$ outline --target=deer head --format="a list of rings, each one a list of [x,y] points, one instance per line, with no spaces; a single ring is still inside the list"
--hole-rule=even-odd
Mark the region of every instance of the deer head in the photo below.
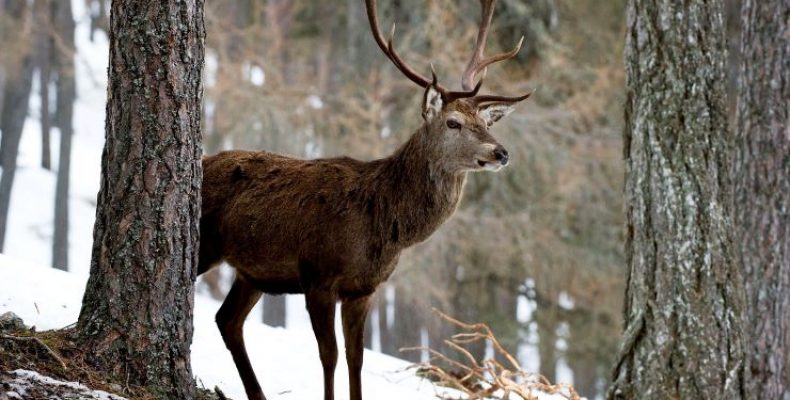
[[[453,91],[439,84],[435,73],[431,67],[432,79],[429,80],[409,66],[405,62],[395,51],[393,46],[394,24],[389,39],[385,41],[379,28],[375,0],[366,0],[366,7],[368,18],[374,38],[381,49],[398,69],[409,79],[425,89],[422,105],[422,114],[425,129],[419,129],[417,135],[423,135],[420,139],[430,150],[431,156],[437,157],[444,169],[451,172],[460,172],[484,170],[497,171],[507,164],[509,160],[508,152],[488,131],[493,124],[512,112],[515,104],[529,97],[531,93],[514,97],[478,94],[482,85],[487,66],[513,57],[518,53],[523,41],[523,36],[512,50],[484,58],[484,53],[488,30],[491,24],[495,0],[480,0],[482,11],[474,52],[461,78],[462,91]],[[482,73],[482,77],[474,84],[476,77]]]

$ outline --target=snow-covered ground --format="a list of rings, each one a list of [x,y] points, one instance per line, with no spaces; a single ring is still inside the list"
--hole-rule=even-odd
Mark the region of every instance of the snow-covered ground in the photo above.
[[[244,333],[250,357],[261,384],[270,399],[318,399],[322,397],[323,385],[321,366],[315,339],[308,330],[273,328],[254,321],[246,321]],[[86,279],[80,275],[40,266],[0,255],[0,314],[11,311],[21,317],[27,326],[34,326],[38,330],[63,328],[77,321]],[[199,295],[195,300],[193,342],[191,347],[193,372],[198,382],[209,388],[217,386],[234,399],[245,399],[243,388],[230,354],[225,348],[212,318],[221,303]],[[415,375],[408,362],[375,352],[366,349],[362,376],[363,392],[379,400],[427,400],[436,398],[437,388],[427,381]],[[338,399],[348,398],[347,366],[341,356],[336,373],[336,394]],[[541,395],[541,399],[565,399],[559,395]],[[344,354],[341,335],[339,353]]]
[[[271,399],[318,399],[322,397],[323,384],[321,366],[314,337],[309,331],[274,328],[253,321],[247,321],[244,333],[250,357],[262,386]],[[10,310],[20,316],[26,324],[40,330],[61,328],[77,321],[86,280],[78,275],[35,265],[0,255],[0,315]],[[245,399],[243,388],[230,354],[225,348],[213,319],[220,303],[199,295],[195,300],[194,336],[192,347],[192,365],[197,381],[208,388],[218,386],[229,396],[235,399]],[[435,390],[431,384],[414,375],[407,362],[372,351],[366,351],[363,373],[363,391],[379,399],[407,399],[422,400],[435,399]],[[336,374],[336,392],[339,399],[348,398],[348,384],[346,363],[340,359]],[[341,340],[339,353],[344,354]]]

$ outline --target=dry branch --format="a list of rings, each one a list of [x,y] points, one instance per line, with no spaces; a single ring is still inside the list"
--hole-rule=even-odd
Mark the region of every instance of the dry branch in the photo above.
[[[537,400],[538,393],[557,394],[569,400],[581,399],[572,386],[565,384],[552,384],[541,375],[524,371],[516,359],[503,347],[486,324],[481,323],[469,324],[453,318],[433,308],[433,310],[440,318],[461,329],[461,332],[444,341],[446,345],[461,354],[461,360],[454,359],[434,349],[419,347],[404,348],[400,351],[428,351],[431,356],[430,361],[414,365],[420,373],[440,386],[444,386],[460,391],[467,400],[506,399]],[[490,343],[496,354],[505,360],[507,365],[502,364],[493,357],[478,361],[468,349],[470,345],[481,341]],[[448,400],[458,398],[445,394],[439,394],[438,398]]]

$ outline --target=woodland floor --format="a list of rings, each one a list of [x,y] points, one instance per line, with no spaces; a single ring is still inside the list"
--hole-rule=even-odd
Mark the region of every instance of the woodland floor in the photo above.
[[[82,351],[75,344],[73,338],[74,331],[70,328],[59,330],[37,332],[18,323],[9,323],[6,319],[0,322],[0,400],[23,399],[82,399],[89,398],[115,400],[127,399],[142,400],[152,400],[158,398],[141,387],[132,385],[109,376],[86,361]],[[197,400],[217,400],[228,399],[220,392],[198,387],[196,393]]]

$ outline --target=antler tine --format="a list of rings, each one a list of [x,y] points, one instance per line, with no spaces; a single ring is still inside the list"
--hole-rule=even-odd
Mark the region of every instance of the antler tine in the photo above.
[[[487,40],[488,30],[491,24],[496,0],[480,0],[481,6],[481,20],[479,28],[475,47],[473,55],[462,76],[462,88],[469,91],[473,86],[476,75],[487,66],[497,62],[506,60],[515,56],[520,49],[523,43],[523,36],[512,50],[494,55],[487,58],[483,55]]]
[[[533,90],[521,96],[513,96],[515,97],[492,95],[484,95],[476,96],[472,99],[475,105],[479,105],[485,103],[495,102],[499,102],[512,103],[519,102],[526,99],[532,95],[536,91]]]
[[[365,0],[367,15],[374,38],[378,45],[381,49],[402,73],[415,83],[424,88],[432,82],[406,64],[395,51],[392,42],[394,34],[394,23],[389,40],[385,41],[379,27],[376,9],[376,0]]]

